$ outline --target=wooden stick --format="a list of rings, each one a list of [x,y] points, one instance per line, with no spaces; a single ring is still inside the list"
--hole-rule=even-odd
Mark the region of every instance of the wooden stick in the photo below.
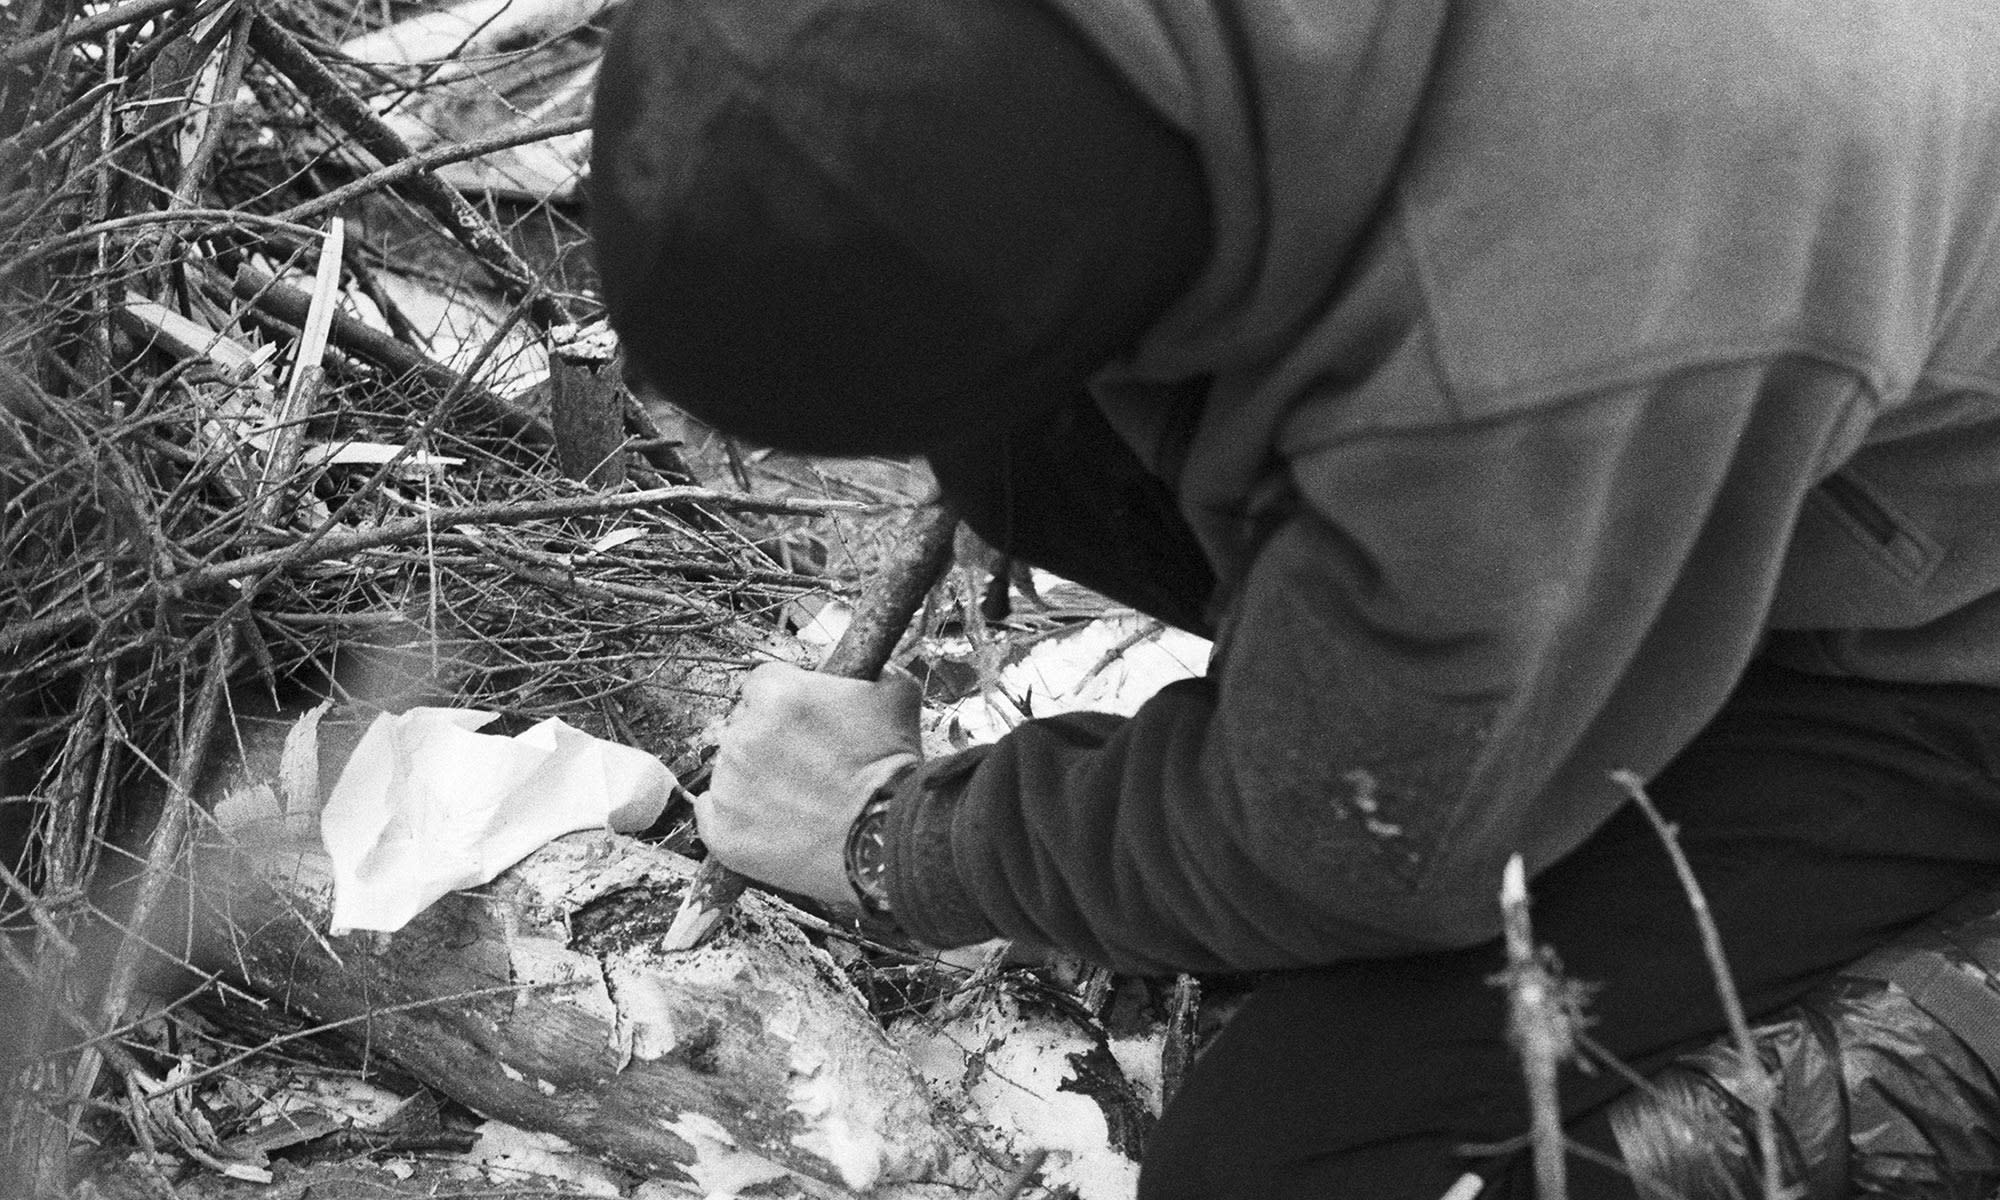
[[[1191,974],[1182,973],[1177,976],[1173,987],[1170,1018],[1162,1051],[1162,1104],[1169,1104],[1178,1093],[1194,1063],[1202,990],[1199,981]]]
[[[936,503],[918,511],[906,525],[899,541],[904,552],[869,587],[849,626],[819,670],[845,678],[872,679],[879,675],[927,594],[950,562],[958,516],[947,507]],[[751,881],[711,857],[704,861],[663,941],[663,949],[674,951],[694,949],[714,934]]]

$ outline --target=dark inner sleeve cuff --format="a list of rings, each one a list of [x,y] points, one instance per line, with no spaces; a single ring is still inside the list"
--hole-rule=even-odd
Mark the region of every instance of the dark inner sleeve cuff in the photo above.
[[[962,883],[952,842],[952,827],[968,777],[986,753],[982,746],[928,762],[901,780],[887,813],[887,878],[890,908],[903,931],[919,942],[942,949],[969,944],[1000,936]]]

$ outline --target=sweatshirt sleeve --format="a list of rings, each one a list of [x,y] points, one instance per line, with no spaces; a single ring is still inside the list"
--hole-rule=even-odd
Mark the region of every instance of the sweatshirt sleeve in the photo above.
[[[1849,449],[1869,414],[1861,387],[1833,368],[1794,360],[1703,369],[1472,425],[1301,441],[1288,454],[1289,492],[1235,594],[1209,675],[1165,688],[1128,720],[1085,714],[1029,722],[991,745],[931,764],[908,781],[891,810],[890,899],[912,935],[942,946],[1002,935],[1057,946],[1131,972],[1285,968],[1470,945],[1498,935],[1498,874],[1515,851],[1537,870],[1572,850],[1621,803],[1608,771],[1655,772],[1713,716],[1756,648],[1803,498]]]

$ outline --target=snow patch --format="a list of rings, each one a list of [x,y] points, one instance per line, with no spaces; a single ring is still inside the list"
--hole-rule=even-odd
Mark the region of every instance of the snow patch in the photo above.
[[[878,1116],[877,1106],[849,1093],[833,1072],[823,1071],[823,1063],[795,1056],[792,1066],[798,1077],[789,1088],[790,1109],[805,1118],[809,1128],[791,1138],[793,1144],[833,1165],[848,1189],[865,1192],[879,1181],[890,1150],[881,1132],[866,1118]]]
[[[644,974],[632,973],[619,978],[616,990],[618,1037],[621,1048],[634,1058],[650,1061],[670,1054],[680,1044],[672,999],[656,980]]]
[[[489,1121],[479,1127],[477,1140],[466,1157],[490,1170],[532,1175],[561,1180],[581,1189],[586,1196],[617,1197],[623,1193],[620,1181],[610,1170],[579,1152],[569,1142],[553,1134],[525,1130],[497,1121]]]
[[[661,1121],[662,1126],[689,1145],[695,1153],[695,1162],[680,1165],[680,1169],[701,1189],[704,1200],[733,1200],[745,1190],[787,1176],[787,1169],[758,1155],[740,1150],[733,1135],[711,1116],[698,1112],[682,1112],[675,1121]]]
[[[1129,614],[1102,618],[1035,642],[1017,661],[1001,670],[996,685],[947,708],[937,717],[940,728],[954,723],[975,743],[997,739],[1028,716],[1042,717],[1069,711],[1098,711],[1129,715],[1167,684],[1204,674],[1212,646],[1209,641],[1143,616]]]
[[[1165,1030],[1161,1029],[1139,1036],[1107,1039],[1109,1050],[1127,1079],[1134,1086],[1152,1114],[1157,1117],[1163,1112],[1163,1055],[1166,1038]]]
[[[957,1098],[970,1118],[985,1124],[1018,1156],[1039,1148],[1051,1151],[1041,1173],[1051,1188],[1069,1186],[1080,1200],[1128,1200],[1136,1193],[1139,1165],[1110,1145],[1110,1133],[1101,1109],[1088,1095],[1059,1089],[1072,1072],[1069,1055],[1088,1053],[1096,1044],[1088,1035],[1053,1017],[1023,1012],[1011,997],[1001,996],[940,1025],[921,1019],[900,1024],[892,1032],[922,1076],[944,1093]]]

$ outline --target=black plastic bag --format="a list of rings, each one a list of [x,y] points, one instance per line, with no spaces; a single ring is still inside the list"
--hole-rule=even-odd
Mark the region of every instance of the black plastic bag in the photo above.
[[[2000,1190],[2000,891],[1960,905],[1836,975],[1795,1006],[1752,1028],[1763,1067],[1777,1080],[1775,1114],[1787,1196],[1813,1200],[1891,1198],[1906,1200],[1992,1200]],[[1652,1088],[1620,1099],[1610,1120],[1629,1168],[1686,1200],[1762,1200],[1750,1096],[1754,1080],[1734,1045],[1724,1040],[1682,1057],[1654,1077]]]

